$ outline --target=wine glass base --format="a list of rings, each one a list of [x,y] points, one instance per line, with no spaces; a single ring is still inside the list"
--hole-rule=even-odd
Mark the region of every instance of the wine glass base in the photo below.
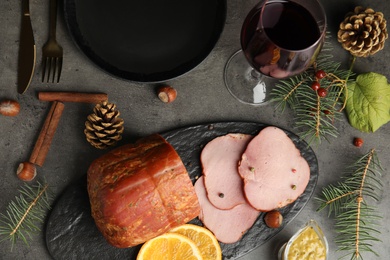
[[[275,79],[265,76],[261,74],[252,68],[249,64],[241,50],[239,50],[231,56],[227,63],[225,67],[224,76],[225,84],[231,95],[241,102],[246,104],[255,105],[262,105],[267,103],[270,99],[270,93],[276,81]]]

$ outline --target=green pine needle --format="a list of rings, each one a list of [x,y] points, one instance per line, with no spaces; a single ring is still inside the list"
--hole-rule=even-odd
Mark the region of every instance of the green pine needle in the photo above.
[[[50,198],[47,191],[49,189],[47,184],[42,185],[39,181],[36,185],[28,185],[27,183],[19,190],[20,194],[14,200],[9,203],[5,214],[1,213],[0,216],[0,243],[8,239],[11,243],[11,252],[17,240],[22,240],[27,246],[29,245],[28,240],[31,239],[33,234],[40,231],[38,224],[43,223],[48,209],[50,209],[50,203],[49,205]]]
[[[335,241],[339,248],[339,251],[344,251],[347,253],[341,258],[348,257],[351,259],[363,259],[362,252],[369,252],[376,255],[378,254],[372,250],[372,243],[380,241],[377,236],[381,233],[378,228],[378,221],[382,218],[378,213],[377,208],[369,204],[379,200],[379,194],[382,189],[381,176],[382,168],[376,154],[375,150],[370,151],[347,169],[346,176],[343,180],[336,185],[330,184],[322,190],[322,197],[316,199],[321,203],[317,211],[328,208],[329,216],[334,215],[336,219],[336,229],[337,235]]]
[[[288,107],[295,111],[294,125],[302,139],[307,139],[309,144],[313,142],[320,143],[324,139],[328,141],[330,137],[338,137],[338,132],[334,122],[341,119],[341,112],[343,109],[342,96],[347,95],[346,90],[346,80],[352,75],[351,71],[340,69],[340,63],[333,61],[332,47],[329,41],[330,35],[328,32],[322,51],[318,56],[314,65],[299,75],[280,81],[276,84],[271,93],[271,102],[276,103],[276,107],[283,112]],[[311,89],[311,84],[316,81],[315,70],[323,70],[328,74],[325,78],[318,80],[322,88],[327,88],[328,94],[324,97],[319,97],[316,91]]]

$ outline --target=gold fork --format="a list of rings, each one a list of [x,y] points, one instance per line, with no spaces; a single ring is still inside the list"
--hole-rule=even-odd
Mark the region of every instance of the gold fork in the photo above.
[[[48,41],[44,45],[42,49],[42,64],[43,62],[42,82],[44,82],[46,73],[47,71],[47,82],[51,81],[54,83],[56,77],[57,84],[59,82],[61,74],[63,58],[63,50],[61,46],[57,43],[56,38],[57,9],[57,0],[50,0],[49,21],[49,36]]]

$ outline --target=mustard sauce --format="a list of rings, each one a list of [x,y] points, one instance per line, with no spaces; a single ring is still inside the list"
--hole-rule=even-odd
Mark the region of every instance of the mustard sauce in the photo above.
[[[287,260],[326,260],[326,249],[321,239],[316,232],[313,227],[309,226],[301,232],[295,240],[291,244],[288,252],[288,256]]]

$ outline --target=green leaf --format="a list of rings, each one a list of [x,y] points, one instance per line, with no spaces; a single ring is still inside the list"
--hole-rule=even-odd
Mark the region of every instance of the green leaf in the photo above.
[[[355,80],[347,84],[348,90],[346,106],[346,112],[347,112],[350,124],[357,129],[364,132],[374,132],[383,125],[390,121],[390,85],[388,82],[386,77],[380,74],[372,72],[361,74]]]

